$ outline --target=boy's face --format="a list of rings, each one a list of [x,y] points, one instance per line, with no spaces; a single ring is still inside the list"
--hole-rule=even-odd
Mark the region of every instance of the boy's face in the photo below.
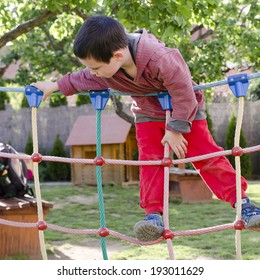
[[[119,60],[115,57],[113,56],[110,60],[110,62],[108,63],[101,62],[96,60],[92,58],[80,59],[80,62],[84,65],[89,68],[92,75],[103,78],[110,78],[118,71],[121,66]]]

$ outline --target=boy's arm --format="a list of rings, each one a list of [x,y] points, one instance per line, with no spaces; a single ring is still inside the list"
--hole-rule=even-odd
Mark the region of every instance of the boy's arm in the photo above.
[[[72,73],[68,73],[60,79],[57,82],[60,91],[66,96],[72,95],[78,92],[90,90],[100,90],[107,89],[108,85],[105,79],[96,76],[91,74],[88,68]]]
[[[43,81],[38,81],[31,84],[39,89],[44,92],[43,101],[45,101],[52,93],[56,91],[60,91],[66,96],[72,95],[78,92],[90,90],[100,90],[108,88],[108,86],[105,80],[101,78],[91,75],[87,68],[73,73],[68,73],[64,76],[55,82]]]
[[[193,88],[193,82],[187,65],[177,49],[167,49],[156,63],[157,63],[158,75],[158,79],[160,80],[171,96],[172,108],[173,108],[171,117],[167,124],[167,129],[162,140],[162,144],[168,143],[178,158],[185,158],[185,154],[187,153],[187,147],[188,143],[182,134],[190,132],[191,124],[194,119],[198,109],[198,103]]]
[[[171,96],[172,108],[173,108],[172,113],[170,120],[167,125],[167,128],[172,131],[175,131],[183,133],[189,133],[190,131],[191,123],[194,119],[198,109],[198,102],[195,94],[193,88],[193,83],[190,72],[187,65],[182,57],[180,53],[177,49],[167,49],[156,62],[158,79],[162,82],[163,85],[168,91]]]

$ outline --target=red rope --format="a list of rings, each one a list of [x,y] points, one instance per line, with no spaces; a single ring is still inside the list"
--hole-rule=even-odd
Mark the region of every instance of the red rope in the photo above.
[[[56,162],[84,164],[89,164],[98,165],[97,161],[94,159],[67,158],[62,157],[50,156],[41,156],[40,154],[41,160],[39,161],[51,161]],[[146,165],[164,165],[163,160],[145,161],[124,160],[104,159],[102,157],[103,164],[126,165],[133,165],[137,166]],[[233,150],[226,150],[224,151],[216,152],[204,155],[199,156],[176,160],[172,160],[172,165],[177,165],[177,164],[194,162],[215,157],[231,155]],[[12,154],[8,153],[0,152],[0,157],[9,158],[14,158],[28,160],[32,160],[32,156],[28,155],[20,154]],[[250,147],[241,149],[241,153],[248,153],[260,151],[260,145]]]
[[[229,229],[234,229],[234,223],[225,224],[211,227],[204,228],[191,230],[176,231],[172,231],[173,237],[181,237],[185,236],[198,235],[210,233],[217,232]],[[46,223],[46,228],[44,229],[49,229],[57,231],[71,234],[88,235],[100,235],[100,230],[96,229],[78,229],[68,228],[60,226],[53,224]],[[136,244],[144,246],[152,245],[157,244],[163,241],[164,239],[163,237],[151,242],[141,242],[136,239],[112,230],[107,229],[107,234],[117,238],[123,240]],[[38,228],[38,223],[33,223],[19,222],[11,221],[3,219],[0,219],[0,224],[8,226],[18,227],[31,228]],[[245,230],[260,231],[259,227]]]
[[[39,230],[50,229],[57,231],[74,234],[88,235],[95,234],[104,237],[110,235],[122,240],[130,242],[134,244],[145,246],[157,244],[166,239],[170,255],[170,257],[173,257],[173,253],[170,249],[171,243],[171,239],[175,237],[187,236],[211,233],[229,229],[235,229],[234,225],[233,223],[221,225],[205,228],[192,230],[176,231],[175,232],[170,230],[168,220],[166,220],[166,229],[167,233],[163,234],[163,236],[157,240],[150,242],[141,242],[136,239],[109,229],[100,230],[90,229],[75,229],[63,227],[56,225],[43,222],[45,228],[41,228],[38,223],[28,223],[11,221],[3,219],[0,219],[0,224],[13,227],[38,228]],[[138,166],[143,165],[160,165],[169,166],[169,162],[165,163],[163,160],[151,161],[141,161],[121,160],[103,159],[99,160],[93,159],[88,159],[66,158],[50,156],[42,156],[38,153],[35,161],[32,156],[21,154],[12,154],[0,152],[0,157],[13,158],[28,160],[39,162],[43,160],[47,161],[73,163],[101,165],[105,164],[126,165],[134,165]],[[190,158],[171,161],[173,165],[176,164],[198,161],[218,156],[229,155],[233,153],[232,150],[228,150]],[[260,151],[260,145],[241,149],[240,152],[245,153]],[[247,230],[260,231],[260,228],[252,229],[251,228]],[[165,209],[166,211],[165,215],[168,216],[168,210]]]

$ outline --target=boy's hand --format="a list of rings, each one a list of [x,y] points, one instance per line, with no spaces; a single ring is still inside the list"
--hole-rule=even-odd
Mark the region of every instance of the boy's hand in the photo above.
[[[57,82],[43,81],[37,81],[39,82],[31,83],[32,86],[34,86],[40,90],[44,93],[42,100],[44,101],[54,92],[59,90],[59,88]]]
[[[165,143],[168,143],[172,149],[173,151],[179,159],[184,158],[185,158],[185,154],[187,153],[187,147],[188,143],[186,139],[185,139],[182,134],[183,133],[166,130],[165,134],[161,142],[164,146]]]

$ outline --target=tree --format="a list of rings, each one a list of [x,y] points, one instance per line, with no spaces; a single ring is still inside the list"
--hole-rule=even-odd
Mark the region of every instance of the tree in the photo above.
[[[21,66],[15,81],[22,85],[30,84],[32,81],[45,79],[49,73],[56,71],[56,78],[70,71],[75,71],[82,67],[79,62],[72,54],[72,43],[76,33],[82,23],[88,16],[101,13],[114,17],[122,22],[130,33],[139,28],[145,28],[153,33],[171,47],[178,47],[181,51],[190,68],[194,80],[199,83],[222,79],[224,74],[229,70],[232,65],[239,69],[252,67],[256,70],[259,69],[259,30],[257,18],[260,10],[257,0],[231,0],[227,1],[209,0],[194,1],[188,0],[153,0],[147,1],[141,0],[107,1],[82,0],[32,1],[2,0],[0,4],[0,48],[11,42],[10,51],[6,56],[1,58],[3,64],[8,65],[14,60],[21,60]]]
[[[236,0],[223,1],[211,0],[192,1],[182,0],[171,1],[163,0],[139,1],[141,0],[115,1],[110,0],[102,1],[64,0],[35,2],[27,1],[2,0],[0,5],[1,11],[1,25],[5,27],[0,30],[0,48],[9,42],[13,42],[12,50],[17,54],[16,58],[21,58],[23,62],[29,63],[34,75],[40,79],[51,71],[56,70],[62,74],[68,70],[80,66],[79,61],[72,56],[71,43],[81,23],[90,15],[101,13],[115,17],[123,23],[131,33],[138,28],[144,27],[153,33],[169,45],[181,49],[192,70],[192,74],[196,76],[196,80],[200,81],[201,73],[207,81],[220,77],[228,70],[227,61],[236,62],[239,66],[244,66],[245,60],[257,68],[259,64],[258,31],[256,17],[259,13],[258,1]],[[196,40],[190,43],[191,37],[196,33]],[[210,36],[211,40],[204,40]],[[207,69],[205,74],[205,65]]]

